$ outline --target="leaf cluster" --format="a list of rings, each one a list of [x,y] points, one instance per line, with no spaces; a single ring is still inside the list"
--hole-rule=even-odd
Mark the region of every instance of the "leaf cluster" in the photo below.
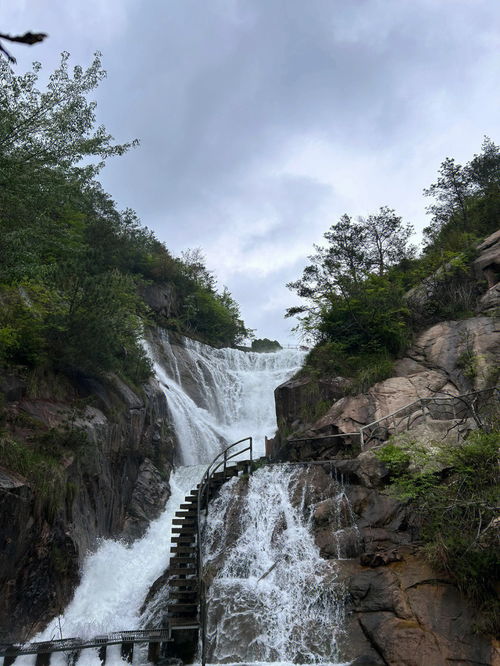
[[[299,321],[298,328],[324,351],[310,357],[310,364],[319,368],[349,366],[357,372],[356,366],[366,357],[376,359],[393,358],[405,350],[416,332],[438,321],[471,316],[483,287],[472,272],[471,265],[479,240],[497,229],[500,212],[500,148],[486,137],[481,152],[463,167],[448,158],[441,165],[438,180],[423,192],[435,201],[427,208],[433,220],[425,232],[427,243],[421,256],[415,257],[415,248],[408,243],[413,229],[390,208],[382,207],[377,214],[355,220],[345,214],[324,234],[325,244],[317,247],[300,279],[286,285],[304,300],[303,304],[288,309],[286,316],[296,316]],[[336,359],[327,360],[328,350],[351,358],[350,363],[341,363]]]
[[[96,126],[96,102],[88,97],[105,76],[98,53],[87,70],[77,66],[70,71],[68,54],[63,52],[60,65],[50,77],[45,91],[38,88],[41,66],[35,63],[31,72],[17,76],[4,59],[0,65],[0,365],[47,366],[66,373],[98,374],[114,371],[139,384],[152,371],[139,340],[151,316],[139,292],[147,283],[169,283],[175,293],[175,306],[169,324],[184,333],[197,335],[212,344],[233,345],[247,334],[236,303],[226,289],[219,293],[199,251],[179,259],[172,256],[131,210],[118,211],[115,203],[95,179],[107,158],[122,154],[138,142],[117,144],[103,126]]]

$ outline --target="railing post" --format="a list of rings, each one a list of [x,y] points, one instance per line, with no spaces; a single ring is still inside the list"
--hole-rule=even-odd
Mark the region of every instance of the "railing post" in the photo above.
[[[200,583],[200,615],[201,643],[201,666],[206,666],[206,594],[204,581],[202,581],[200,577],[199,585]]]
[[[147,657],[148,661],[154,664],[157,664],[160,658],[161,643],[157,642],[150,642],[148,645],[148,655]]]
[[[5,654],[4,659],[4,666],[11,666],[15,662],[17,657],[19,653],[17,649],[13,647],[9,648],[8,648]]]
[[[133,663],[133,659],[134,643],[129,641],[123,641],[121,644],[121,656],[122,660],[128,663]]]
[[[77,650],[76,650],[69,653],[68,652],[67,661],[68,666],[75,666],[77,663],[80,656],[81,652]]]
[[[226,478],[227,458],[227,447],[224,451],[224,465],[223,469],[224,479]]]

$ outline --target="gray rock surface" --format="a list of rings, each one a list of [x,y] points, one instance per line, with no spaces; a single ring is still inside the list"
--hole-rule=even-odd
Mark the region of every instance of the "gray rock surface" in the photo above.
[[[79,579],[81,565],[86,554],[95,548],[99,538],[118,537],[130,540],[142,536],[151,520],[159,515],[170,493],[168,481],[175,454],[175,441],[171,435],[170,418],[163,389],[153,378],[138,391],[111,374],[105,381],[83,377],[72,383],[48,378],[39,384],[35,393],[17,377],[14,385],[10,380],[3,383],[4,395],[18,399],[6,402],[8,426],[15,440],[29,442],[34,435],[60,428],[83,432],[87,436],[75,450],[61,450],[60,467],[49,472],[48,489],[43,496],[37,487],[4,466],[0,470],[0,641],[24,640],[38,631],[67,604]]]
[[[306,379],[292,380],[276,389],[277,412],[287,425],[285,430],[280,429],[271,452],[280,460],[326,460],[339,457],[342,451],[359,445],[359,437],[316,439],[320,436],[359,432],[360,428],[395,412],[420,399],[441,396],[448,399],[441,404],[431,402],[424,416],[419,404],[397,416],[378,425],[375,433],[367,431],[368,443],[373,434],[373,443],[384,441],[391,435],[417,428],[419,436],[429,440],[464,436],[469,430],[466,405],[460,400],[453,401],[453,396],[477,390],[482,390],[494,383],[500,364],[500,320],[489,316],[477,316],[469,319],[439,323],[422,332],[404,357],[395,362],[393,376],[372,386],[366,393],[335,398],[325,415],[313,423],[305,424],[295,411],[314,414],[314,405],[306,405],[309,398],[303,388],[307,386]],[[345,463],[345,473],[353,473],[353,467]],[[332,380],[341,392],[342,386],[337,377]],[[296,427],[298,434],[287,434]]]
[[[485,239],[478,247],[479,255],[473,262],[473,268],[478,279],[485,278],[488,283],[488,288],[492,287],[500,281],[500,230],[498,230]]]

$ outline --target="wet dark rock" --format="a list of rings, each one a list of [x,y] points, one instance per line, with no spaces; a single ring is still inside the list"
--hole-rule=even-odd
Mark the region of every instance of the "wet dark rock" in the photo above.
[[[170,488],[164,476],[149,458],[145,458],[140,466],[125,520],[123,536],[133,539],[140,537],[151,520],[158,516],[158,507],[163,507],[170,495]]]
[[[384,662],[380,659],[376,657],[367,655],[362,655],[358,657],[351,662],[350,662],[349,666],[383,666]]]
[[[361,453],[355,458],[338,460],[334,462],[335,469],[342,475],[346,482],[351,483],[358,483],[368,488],[374,488],[381,487],[388,481],[389,475],[389,471],[386,465],[380,461],[373,451],[369,450]]]
[[[155,380],[150,380],[139,393],[111,375],[106,381],[77,378],[73,384],[63,387],[67,395],[61,395],[61,387],[51,396],[49,381],[37,397],[25,394],[14,403],[7,402],[7,424],[22,422],[22,427],[13,425],[16,439],[28,441],[34,432],[45,432],[50,428],[71,428],[83,431],[86,436],[80,447],[61,455],[59,473],[63,482],[44,496],[25,479],[5,468],[0,468],[0,588],[3,592],[0,599],[0,641],[24,640],[40,630],[67,605],[79,580],[81,563],[89,550],[93,550],[101,537],[125,537],[130,540],[143,534],[151,520],[159,515],[169,494],[168,480],[174,456],[174,443],[166,427],[169,417],[165,396]],[[84,404],[75,409],[74,401],[76,397],[92,398],[93,404]]]
[[[365,552],[360,557],[360,565],[375,568],[375,567],[384,566],[392,562],[401,561],[403,558],[397,549],[391,549],[389,550],[378,550],[374,552]]]
[[[311,412],[314,412],[318,403],[323,402],[331,403],[341,398],[345,393],[351,382],[343,377],[322,378],[318,380],[306,376],[303,376],[286,381],[275,389],[276,412],[278,424],[284,429],[291,428],[298,430],[301,425],[310,423]]]

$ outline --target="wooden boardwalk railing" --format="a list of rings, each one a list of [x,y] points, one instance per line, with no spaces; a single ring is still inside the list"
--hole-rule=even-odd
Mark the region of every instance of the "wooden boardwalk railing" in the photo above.
[[[170,637],[167,628],[157,630],[141,630],[114,632],[109,634],[96,636],[90,639],[70,638],[50,641],[26,643],[22,645],[0,645],[0,656],[4,659],[3,666],[9,666],[15,663],[16,658],[27,655],[37,655],[35,662],[36,666],[45,666],[50,664],[50,657],[52,653],[61,652],[66,652],[73,656],[71,663],[75,663],[81,651],[85,649],[97,648],[101,662],[105,664],[107,647],[113,645],[121,644],[121,656],[126,662],[133,663],[134,645],[148,643],[148,658],[154,663],[155,655],[159,650],[160,644],[169,641]]]

